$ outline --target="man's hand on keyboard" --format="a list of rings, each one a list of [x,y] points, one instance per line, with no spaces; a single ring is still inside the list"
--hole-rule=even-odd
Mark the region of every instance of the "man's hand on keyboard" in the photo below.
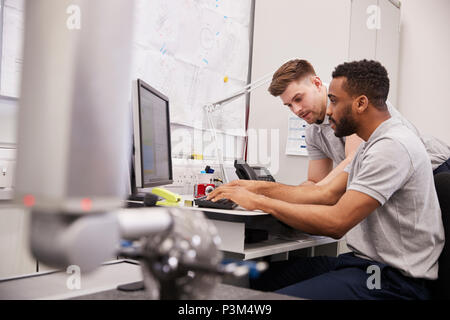
[[[243,187],[224,185],[217,188],[213,191],[209,193],[206,199],[209,200],[216,201],[223,198],[229,199],[233,201],[242,207],[248,210],[255,210],[260,209],[258,206],[259,203],[258,200],[261,196],[249,191]]]
[[[220,187],[240,187],[244,188],[249,191],[258,194],[260,194],[259,189],[260,188],[267,185],[267,181],[247,180],[239,179],[241,180],[234,180]]]

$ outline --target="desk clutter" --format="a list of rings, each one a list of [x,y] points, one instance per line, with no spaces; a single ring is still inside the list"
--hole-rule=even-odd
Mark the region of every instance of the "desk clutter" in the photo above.
[[[129,197],[127,207],[149,207],[157,205],[170,206],[180,206],[222,209],[230,210],[235,208],[239,205],[228,199],[221,199],[217,201],[206,200],[206,196],[215,189],[223,184],[225,179],[221,176],[209,165],[200,170],[199,165],[188,165],[183,166],[173,166],[173,183],[162,188],[153,188],[151,193],[134,194]],[[233,167],[225,168],[228,181],[232,181],[238,179],[244,179],[270,181],[275,182],[275,180],[268,170],[261,166],[256,166],[250,167],[244,160],[235,160]],[[181,198],[177,193],[190,197],[181,202]],[[189,199],[192,195],[193,200]]]

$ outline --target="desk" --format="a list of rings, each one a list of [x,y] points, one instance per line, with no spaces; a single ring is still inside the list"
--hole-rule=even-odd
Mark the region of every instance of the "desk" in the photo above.
[[[119,260],[106,263],[88,275],[82,275],[81,280],[81,289],[69,290],[66,284],[71,275],[61,271],[57,272],[37,273],[30,275],[8,279],[0,281],[0,299],[11,300],[9,299],[28,300],[43,299],[48,300],[59,299],[119,300],[141,300],[148,299],[145,291],[125,292],[117,290],[117,286],[143,280],[140,265],[133,261],[127,260]],[[264,300],[268,299],[275,300],[298,300],[295,298],[278,294],[258,291],[224,284],[218,284],[213,290],[208,298],[210,300]]]
[[[269,214],[261,211],[230,210],[190,207],[182,207],[187,210],[191,210],[202,211],[215,225],[222,240],[219,249],[225,252],[229,257],[243,260],[254,259],[266,256],[289,252],[295,250],[313,247],[326,244],[335,243],[339,241],[328,237],[310,235],[286,226]],[[245,243],[245,228],[269,230],[269,238],[263,241],[254,243]]]

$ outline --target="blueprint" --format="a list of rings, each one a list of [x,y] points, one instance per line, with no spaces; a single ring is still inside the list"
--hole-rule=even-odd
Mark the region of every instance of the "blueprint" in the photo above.
[[[132,79],[140,78],[169,97],[171,105],[171,122],[189,126],[199,129],[208,127],[203,106],[208,103],[212,103],[222,99],[244,87],[247,82],[250,43],[249,30],[251,0],[240,1],[222,0],[178,0],[174,1],[156,0],[136,0],[135,27],[133,45],[133,62]],[[245,121],[245,96],[225,105],[212,115],[216,128],[228,134],[240,136],[244,135]]]
[[[170,98],[171,107],[171,122],[177,123],[198,129],[209,129],[203,105],[218,101],[243,88],[247,83],[249,65],[251,0],[135,0],[134,24],[131,79],[140,78]],[[24,0],[5,0],[1,9],[3,30],[2,37],[2,50],[0,88],[0,94],[6,96],[19,97],[19,93],[23,54],[23,34]],[[224,106],[212,115],[216,128],[227,135],[245,136],[245,112],[246,100],[244,96]]]
[[[5,0],[4,6],[0,12],[2,16],[2,32],[1,55],[1,63],[0,68],[1,72],[0,81],[0,95],[17,98],[19,97],[19,95],[21,74],[23,62],[23,40],[24,24],[23,20],[24,4],[24,0]]]

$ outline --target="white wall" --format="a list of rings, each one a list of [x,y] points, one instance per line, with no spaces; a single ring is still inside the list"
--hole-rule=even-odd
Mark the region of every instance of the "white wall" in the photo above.
[[[304,0],[256,0],[253,52],[252,59],[252,80],[254,81],[267,74],[272,73],[285,62],[293,58],[300,58],[309,60],[313,65],[317,74],[326,82],[331,81],[331,73],[335,66],[346,60],[348,55],[351,2],[347,0],[322,0],[318,1]],[[255,130],[267,130],[267,134],[258,131],[258,138],[249,137],[248,159],[251,164],[253,159],[257,159],[258,164],[267,166],[277,181],[287,184],[298,184],[306,180],[307,173],[308,157],[285,155],[287,135],[288,117],[291,113],[282,103],[279,97],[274,98],[267,92],[268,84],[251,93],[250,105],[249,128]],[[269,163],[263,160],[260,154],[261,149],[260,141],[265,135],[270,144],[267,148],[269,157]],[[277,130],[279,136],[278,145],[271,142],[270,130]],[[252,154],[252,145],[258,144],[258,148]]]
[[[449,126],[450,114],[450,102],[449,98],[450,82],[450,0],[432,0],[428,1],[418,0],[402,0],[401,15],[400,56],[399,70],[398,107],[404,116],[414,123],[422,133],[430,134],[450,144],[450,130]]]

